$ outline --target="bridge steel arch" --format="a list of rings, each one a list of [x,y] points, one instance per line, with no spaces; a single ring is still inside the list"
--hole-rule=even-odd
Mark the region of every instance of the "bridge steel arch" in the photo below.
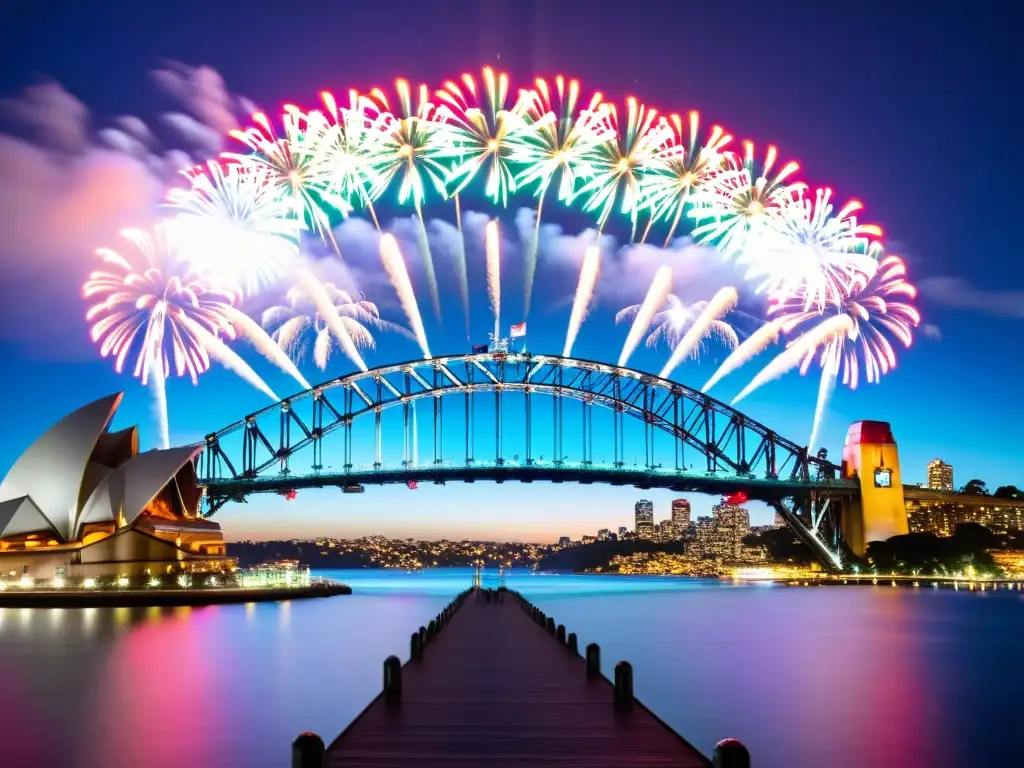
[[[229,501],[243,501],[250,493],[281,492],[310,487],[416,482],[535,480],[595,482],[717,493],[743,492],[774,507],[827,568],[839,568],[846,554],[840,523],[842,500],[858,493],[856,482],[839,479],[839,468],[716,399],[678,383],[632,369],[585,360],[548,355],[489,352],[410,361],[349,374],[321,384],[262,409],[206,437],[201,474],[207,516]],[[509,461],[502,455],[502,395],[507,392],[523,393],[526,447],[525,461]],[[453,395],[464,399],[466,451],[459,461],[447,462],[442,457],[444,400]],[[411,450],[410,407],[418,399],[433,403],[434,456],[430,462],[415,462]],[[487,461],[474,457],[474,398],[492,392],[496,406],[492,425],[496,455]],[[386,466],[382,460],[382,412],[391,407],[403,408],[405,455],[400,467]],[[592,406],[606,407],[613,413],[614,462],[610,465],[593,462]],[[547,463],[534,457],[533,395],[552,398],[552,431],[546,437],[555,457]],[[563,411],[569,401],[581,403],[582,462],[563,461]],[[373,468],[353,466],[352,431],[354,421],[371,415],[375,421]],[[642,470],[626,466],[624,459],[624,416],[643,422],[646,460]],[[323,442],[329,438],[343,442],[343,472],[323,472]],[[674,448],[674,465],[666,468],[654,460],[655,432],[670,434]],[[298,452],[307,450],[313,459],[308,472],[296,472],[291,463]],[[229,455],[223,439],[241,432],[241,454]],[[682,457],[694,450],[702,458],[700,470],[686,467]]]

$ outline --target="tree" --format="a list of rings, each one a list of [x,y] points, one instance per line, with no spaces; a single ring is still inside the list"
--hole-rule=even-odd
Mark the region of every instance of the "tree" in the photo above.
[[[979,496],[988,495],[988,490],[985,482],[979,479],[971,479],[962,487],[962,493],[966,494]]]
[[[1007,486],[1000,486],[994,491],[993,496],[997,498],[1012,499],[1024,499],[1024,491],[1022,491],[1012,484]]]

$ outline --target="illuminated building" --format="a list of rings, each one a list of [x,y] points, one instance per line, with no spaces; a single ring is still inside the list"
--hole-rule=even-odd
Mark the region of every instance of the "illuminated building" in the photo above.
[[[743,538],[750,533],[749,512],[743,507],[726,499],[712,508],[713,516],[714,530],[712,538],[712,554],[727,559],[737,560],[741,558],[743,546]]]
[[[571,545],[571,538],[568,536],[561,536],[558,541],[558,545],[561,547],[565,547]]]
[[[655,527],[655,540],[664,543],[678,540],[681,537],[675,524],[671,519],[665,519],[657,523]]]
[[[745,497],[738,494],[727,498],[713,508],[713,515],[699,517],[694,528],[693,541],[688,547],[687,551],[699,557],[712,558],[729,563],[745,563],[764,560],[765,556],[764,550],[759,547],[750,547],[744,544],[743,540],[750,532],[749,513],[739,502],[745,501]]]
[[[597,533],[597,541],[604,541],[610,539],[610,533],[609,529],[599,529]]]
[[[966,523],[976,523],[984,526],[994,533],[1004,533],[1015,530],[1024,530],[1024,501],[983,496],[979,497],[958,497],[957,501],[938,501],[907,499],[906,507],[910,532],[927,532],[942,536],[953,536],[957,526]]]
[[[671,502],[671,520],[675,530],[675,538],[682,538],[688,531],[691,519],[691,509],[689,501],[685,499],[676,499]]]
[[[641,500],[635,503],[635,534],[638,539],[653,539],[654,527],[654,519],[653,502],[648,500]]]
[[[774,513],[774,517],[772,525],[773,528],[782,528],[786,526],[786,522],[784,517],[777,511]]]
[[[583,535],[581,540],[583,544],[588,544],[592,543],[596,541],[595,537],[590,535]]]
[[[629,533],[627,526],[620,526],[618,530],[618,540],[622,540],[627,538]]]
[[[937,458],[928,463],[927,468],[927,488],[936,490],[949,491],[954,491],[953,478],[953,469],[951,465],[944,462],[941,459]]]
[[[56,422],[21,454],[0,484],[0,577],[42,579],[153,575],[195,570],[221,570],[234,564],[227,556],[220,526],[199,516],[201,498],[194,461],[203,446],[197,445],[139,453],[137,427],[111,432],[108,427],[122,398],[121,392],[89,403]]]

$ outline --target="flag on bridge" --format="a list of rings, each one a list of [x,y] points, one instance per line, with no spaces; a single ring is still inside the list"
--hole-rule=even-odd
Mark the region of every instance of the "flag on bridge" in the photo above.
[[[408,480],[406,484],[407,484],[407,487],[411,490],[416,490],[418,487],[418,482],[415,480]]]
[[[510,333],[511,338],[525,337],[527,332],[527,327],[526,322],[522,322],[511,326]]]
[[[477,354],[488,353],[488,345],[472,345],[472,353]]]

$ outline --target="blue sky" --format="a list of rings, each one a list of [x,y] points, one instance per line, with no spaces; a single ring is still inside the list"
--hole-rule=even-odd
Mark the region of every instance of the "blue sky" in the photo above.
[[[922,15],[881,6],[827,12],[815,4],[793,3],[789,14],[751,4],[727,35],[676,34],[693,16],[674,18],[663,4],[639,2],[629,17],[601,2],[583,18],[542,3],[453,3],[444,11],[426,16],[399,2],[384,20],[364,5],[331,12],[298,2],[287,15],[259,16],[240,3],[220,2],[216,11],[187,1],[157,10],[113,3],[86,12],[70,5],[55,16],[23,6],[4,10],[0,21],[20,34],[0,56],[1,154],[7,171],[0,183],[0,255],[9,278],[2,282],[0,341],[8,438],[0,448],[0,471],[54,418],[91,398],[122,388],[127,394],[117,423],[141,423],[144,444],[154,433],[149,393],[134,380],[114,373],[89,344],[77,287],[93,264],[93,248],[112,244],[117,228],[147,223],[161,191],[153,173],[100,149],[99,133],[121,115],[135,115],[153,127],[161,148],[177,147],[165,113],[185,113],[201,126],[216,118],[218,105],[237,109],[236,93],[269,110],[288,101],[313,106],[320,90],[385,85],[399,75],[433,84],[487,64],[508,70],[517,85],[564,70],[616,100],[630,93],[670,111],[699,109],[705,118],[801,162],[803,179],[865,202],[868,221],[878,221],[922,288],[919,304],[933,339],[921,333],[882,384],[835,392],[821,439],[837,459],[848,424],[859,419],[889,420],[899,443],[905,482],[923,481],[925,462],[939,455],[954,465],[958,484],[977,476],[994,485],[1024,482],[1019,433],[1024,411],[1017,397],[1024,317],[1024,240],[1014,222],[1015,183],[1020,174],[1005,87],[1020,76],[1010,31],[996,21],[996,4]],[[370,490],[361,496],[306,492],[293,502],[270,496],[226,509],[218,516],[231,537],[374,533],[547,539],[630,523],[636,489],[481,485]],[[216,366],[196,387],[179,379],[168,384],[172,442],[192,441],[268,403],[265,396]],[[458,353],[485,341],[490,324],[479,243],[468,233],[473,326],[467,339],[448,257],[435,253],[444,306],[442,322],[432,316],[413,244],[405,245],[433,352]],[[596,302],[574,349],[579,357],[614,361],[628,329],[613,323],[614,311],[642,298],[651,265],[609,248]],[[578,267],[571,249],[551,242],[542,252],[527,343],[534,352],[561,351]],[[794,373],[761,388],[740,409],[799,443],[807,442],[817,382]],[[392,321],[405,322],[370,248],[341,236],[348,268],[342,272],[325,253],[319,268],[329,279],[354,282]],[[503,255],[503,327],[522,319],[522,255],[513,224],[517,209],[533,202],[521,194],[503,212],[472,199],[467,206],[502,219],[506,245]],[[186,93],[172,94],[151,75],[169,59],[208,67],[223,78],[223,95],[205,79]],[[56,81],[75,99],[60,101],[60,130],[25,108],[24,87]],[[676,292],[698,300],[729,276],[701,261],[677,280]],[[413,341],[382,332],[366,358],[370,366],[419,357]],[[712,346],[702,360],[679,367],[676,378],[699,388],[725,353]],[[278,394],[288,393],[292,381],[243,346],[237,348]],[[590,218],[550,207],[544,220],[574,237],[592,224]],[[712,394],[729,401],[769,357],[763,356],[722,382]],[[640,348],[630,364],[657,372],[670,352]],[[323,374],[304,362],[309,380],[333,378],[352,369],[339,355]],[[453,221],[451,204],[435,203],[427,217]],[[668,515],[669,495],[649,492],[659,517]],[[693,498],[697,514],[717,500]],[[621,240],[625,233],[620,222],[609,229]],[[274,40],[255,51],[252,40]]]

